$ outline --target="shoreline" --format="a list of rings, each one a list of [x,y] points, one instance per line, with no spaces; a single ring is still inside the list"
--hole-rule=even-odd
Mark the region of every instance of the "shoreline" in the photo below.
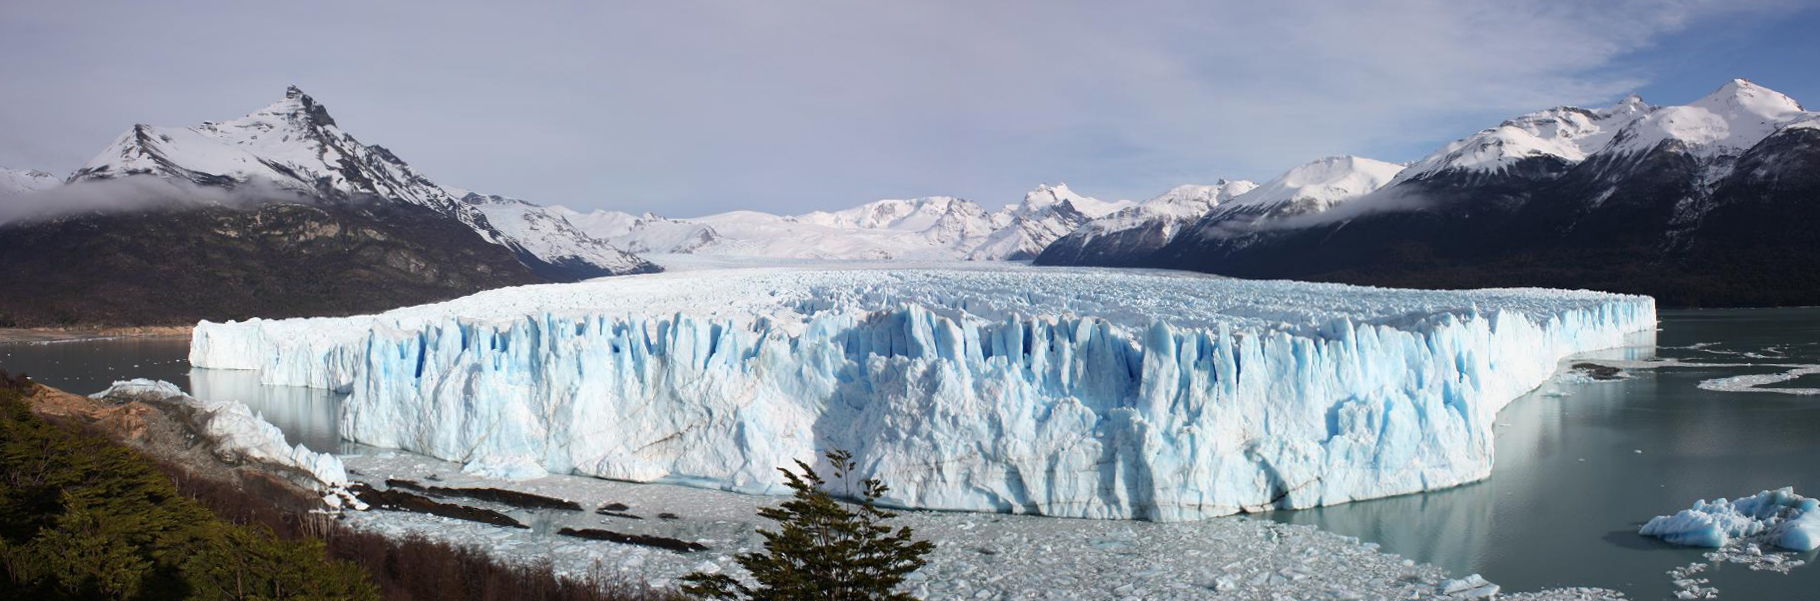
[[[86,327],[57,328],[0,328],[0,344],[17,343],[42,343],[65,342],[127,338],[187,338],[192,335],[193,325],[179,326]]]

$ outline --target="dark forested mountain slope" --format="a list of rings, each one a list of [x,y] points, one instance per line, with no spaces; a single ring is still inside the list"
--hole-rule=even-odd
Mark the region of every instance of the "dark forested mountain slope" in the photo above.
[[[46,221],[0,225],[0,280],[7,290],[0,297],[0,327],[87,324],[122,325],[193,323],[200,319],[243,319],[251,317],[337,315],[370,312],[445,299],[489,288],[542,282],[510,250],[490,243],[459,222],[442,218],[426,207],[372,198],[334,203],[270,202],[251,207],[163,207],[145,211],[92,213]]]

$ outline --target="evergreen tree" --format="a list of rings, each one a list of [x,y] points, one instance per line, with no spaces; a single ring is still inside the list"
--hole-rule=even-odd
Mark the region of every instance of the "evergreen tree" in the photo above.
[[[758,587],[748,587],[726,574],[691,573],[683,578],[685,592],[710,599],[762,599],[772,601],[816,600],[821,601],[907,601],[914,598],[894,590],[909,574],[922,567],[934,546],[927,541],[913,541],[910,527],[899,527],[895,532],[883,522],[898,516],[875,505],[888,489],[879,479],[861,481],[859,495],[854,495],[849,477],[857,465],[846,450],[826,453],[836,479],[846,484],[846,497],[858,501],[852,504],[835,499],[826,489],[826,481],[808,465],[797,460],[801,475],[779,467],[794,495],[779,506],[759,509],[760,516],[778,523],[778,531],[760,530],[766,540],[764,552],[738,555],[737,562],[750,572]]]

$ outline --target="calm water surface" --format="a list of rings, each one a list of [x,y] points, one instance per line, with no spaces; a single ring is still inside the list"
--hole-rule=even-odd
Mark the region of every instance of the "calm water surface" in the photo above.
[[[1812,496],[1820,487],[1820,396],[1700,390],[1699,381],[1734,375],[1780,373],[1790,368],[1762,364],[1820,364],[1820,309],[1665,312],[1654,342],[1597,355],[1614,359],[1674,358],[1689,362],[1734,364],[1723,367],[1629,370],[1630,379],[1612,382],[1555,381],[1510,405],[1498,416],[1497,463],[1488,481],[1441,491],[1310,510],[1267,514],[1267,519],[1306,524],[1380,543],[1387,550],[1461,574],[1479,573],[1515,592],[1555,586],[1597,586],[1617,589],[1643,600],[1672,598],[1668,569],[1703,560],[1700,551],[1669,546],[1634,533],[1647,518],[1687,508],[1695,499],[1745,496],[1763,489],[1790,485]],[[333,394],[308,389],[262,386],[247,372],[190,369],[186,341],[174,339],[124,339],[46,344],[0,344],[0,369],[27,373],[48,384],[83,393],[98,391],[117,378],[144,377],[171,380],[200,397],[242,400],[283,429],[291,440],[318,449],[341,448],[335,427],[340,414]],[[1726,599],[1820,599],[1820,565],[1803,566],[1786,575],[1749,571],[1745,566],[1723,565],[1705,573]],[[1820,388],[1820,377],[1810,376],[1771,386],[1777,388]]]
[[[1271,513],[1270,519],[1316,526],[1382,544],[1388,550],[1462,574],[1478,573],[1514,592],[1554,586],[1598,586],[1622,590],[1638,600],[1671,599],[1674,589],[1665,571],[1704,559],[1700,551],[1667,545],[1635,533],[1647,518],[1688,508],[1695,499],[1743,496],[1787,485],[1811,496],[1820,493],[1820,396],[1700,390],[1699,381],[1735,375],[1781,373],[1786,367],[1714,367],[1630,371],[1631,380],[1586,383],[1553,382],[1506,407],[1498,416],[1496,464],[1489,480],[1448,490],[1300,511]],[[1615,358],[1653,355],[1690,362],[1742,364],[1820,364],[1820,308],[1663,312],[1655,346],[1599,354]],[[1751,571],[1745,566],[1726,564],[1705,572],[1725,600],[1820,600],[1820,565],[1803,566],[1786,575]],[[1800,379],[1774,387],[1793,387]]]
[[[0,344],[0,368],[15,374],[24,373],[41,383],[84,395],[105,390],[114,380],[144,378],[172,382],[198,398],[240,400],[282,430],[291,444],[301,443],[315,450],[342,449],[337,427],[340,418],[338,396],[327,391],[299,387],[261,386],[254,372],[194,369],[188,364],[188,338],[127,338],[106,340],[41,343]]]

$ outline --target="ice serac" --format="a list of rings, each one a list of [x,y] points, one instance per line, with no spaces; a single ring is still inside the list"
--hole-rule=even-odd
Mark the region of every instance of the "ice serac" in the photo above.
[[[1321,284],[1232,280],[1162,272],[935,266],[915,269],[768,269],[680,272],[585,283],[511,288],[373,316],[198,324],[190,356],[196,367],[258,370],[265,382],[347,391],[341,430],[348,439],[465,462],[473,471],[536,475],[524,467],[636,481],[666,481],[752,492],[783,492],[775,468],[837,447],[855,452],[860,476],[881,478],[893,488],[887,501],[902,506],[1099,518],[1186,520],[1270,507],[1309,507],[1451,486],[1484,478],[1492,466],[1492,423],[1501,406],[1546,380],[1569,354],[1620,345],[1627,334],[1655,327],[1655,303],[1647,297],[1539,289],[1414,291]]]

